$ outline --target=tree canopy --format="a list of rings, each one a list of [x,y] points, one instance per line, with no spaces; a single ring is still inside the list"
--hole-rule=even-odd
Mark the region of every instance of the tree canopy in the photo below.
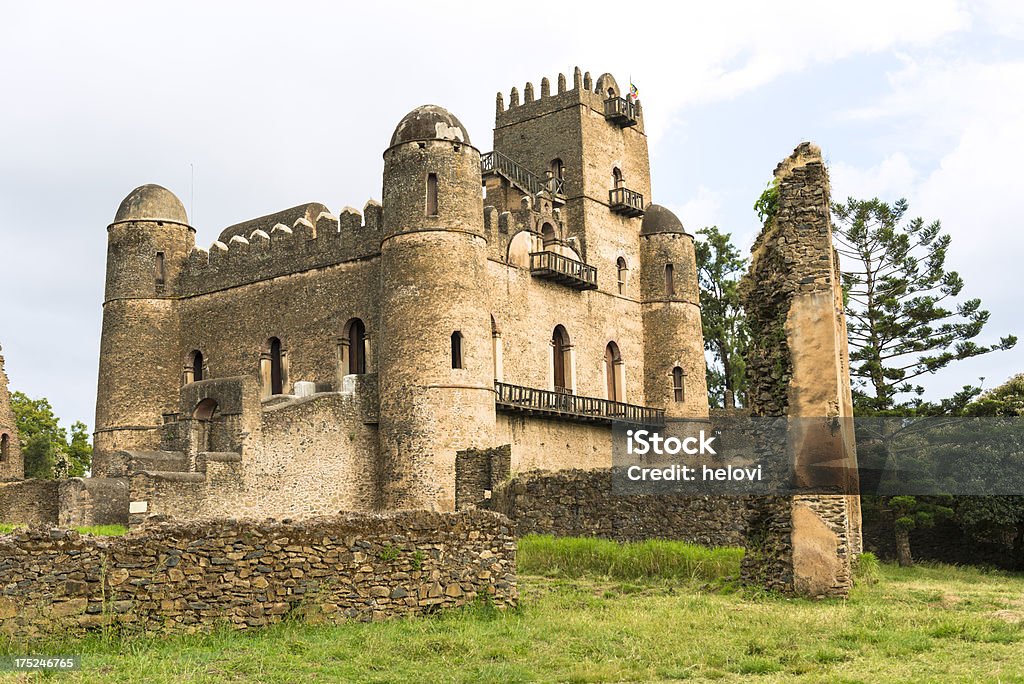
[[[15,415],[16,425],[22,445],[26,477],[49,479],[57,477],[79,477],[85,475],[90,466],[92,453],[87,426],[79,420],[72,424],[70,438],[66,429],[62,427],[47,398],[32,399],[23,393],[16,391],[11,396],[11,404]]]

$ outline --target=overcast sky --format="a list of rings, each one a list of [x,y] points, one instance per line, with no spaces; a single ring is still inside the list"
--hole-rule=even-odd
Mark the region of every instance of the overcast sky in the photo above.
[[[160,183],[180,196],[205,247],[229,224],[313,200],[337,209],[381,198],[382,153],[399,118],[420,103],[441,104],[461,117],[478,149],[491,149],[495,93],[571,72],[574,66],[638,85],[650,138],[654,201],[672,207],[691,231],[715,223],[747,251],[759,226],[751,207],[776,166],[802,139],[821,145],[831,168],[833,197],[908,197],[911,214],[939,220],[954,239],[947,263],[962,273],[968,297],[980,297],[992,314],[983,342],[1024,330],[1020,293],[1024,232],[1020,224],[1024,149],[1024,3],[1013,0],[958,4],[952,0],[828,2],[676,3],[368,3],[362,7],[325,3],[29,3],[4,0],[0,17],[0,338],[13,388],[50,399],[66,423],[79,419],[93,426],[107,227],[121,199],[139,184]],[[964,362],[924,382],[933,400],[983,376],[990,387],[1024,368],[1024,342],[1018,349]]]

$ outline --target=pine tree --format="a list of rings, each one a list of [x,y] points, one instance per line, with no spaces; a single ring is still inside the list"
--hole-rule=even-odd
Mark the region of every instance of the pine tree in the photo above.
[[[980,298],[955,302],[965,285],[959,274],[944,267],[951,236],[942,232],[939,220],[926,224],[921,217],[902,223],[909,204],[902,198],[890,206],[878,199],[864,200],[849,199],[846,204],[834,203],[835,234],[842,263],[855,406],[861,411],[885,411],[912,405],[914,401],[900,403],[899,394],[924,392],[912,380],[941,370],[953,362],[1013,347],[1017,338],[1011,335],[988,347],[974,342],[989,319],[989,312],[981,309]]]

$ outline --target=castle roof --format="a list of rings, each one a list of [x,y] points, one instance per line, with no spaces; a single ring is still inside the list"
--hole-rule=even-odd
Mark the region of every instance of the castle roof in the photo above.
[[[398,124],[391,139],[391,146],[407,142],[426,140],[451,140],[471,144],[468,133],[463,125],[456,117],[443,107],[428,104],[418,107],[407,114]]]
[[[125,221],[142,220],[171,221],[188,225],[188,218],[184,207],[180,201],[172,192],[161,186],[153,184],[147,184],[134,189],[121,203],[114,218],[115,223]]]
[[[678,233],[687,234],[679,218],[670,210],[663,206],[651,203],[645,210],[641,228],[641,235],[648,235],[662,233]]]

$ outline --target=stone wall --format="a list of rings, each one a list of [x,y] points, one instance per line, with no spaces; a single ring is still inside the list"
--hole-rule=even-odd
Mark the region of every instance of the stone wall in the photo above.
[[[548,534],[559,536],[595,536],[624,542],[655,538],[682,540],[707,546],[744,546],[748,502],[742,497],[657,495],[619,496],[612,494],[612,478],[610,469],[550,472],[538,471],[521,474],[499,485],[492,494],[491,509],[505,514],[514,522],[517,535]]]
[[[0,522],[36,525],[50,525],[57,524],[59,515],[59,500],[58,493],[60,481],[54,480],[30,479],[14,482],[0,483]]]
[[[192,523],[153,523],[122,538],[84,537],[73,531],[36,529],[0,536],[0,633],[23,637],[75,633],[108,624],[152,632],[195,632],[226,624],[242,629],[275,623],[290,615],[330,621],[375,620],[460,606],[485,597],[500,608],[516,606],[515,544],[506,519],[491,512],[475,511],[451,514],[412,511],[383,515],[352,514],[291,524],[271,522],[251,523],[221,520]]]
[[[129,495],[128,481],[122,478],[72,478],[59,483],[59,514],[56,523],[63,527],[71,527],[116,524],[128,525]]]

